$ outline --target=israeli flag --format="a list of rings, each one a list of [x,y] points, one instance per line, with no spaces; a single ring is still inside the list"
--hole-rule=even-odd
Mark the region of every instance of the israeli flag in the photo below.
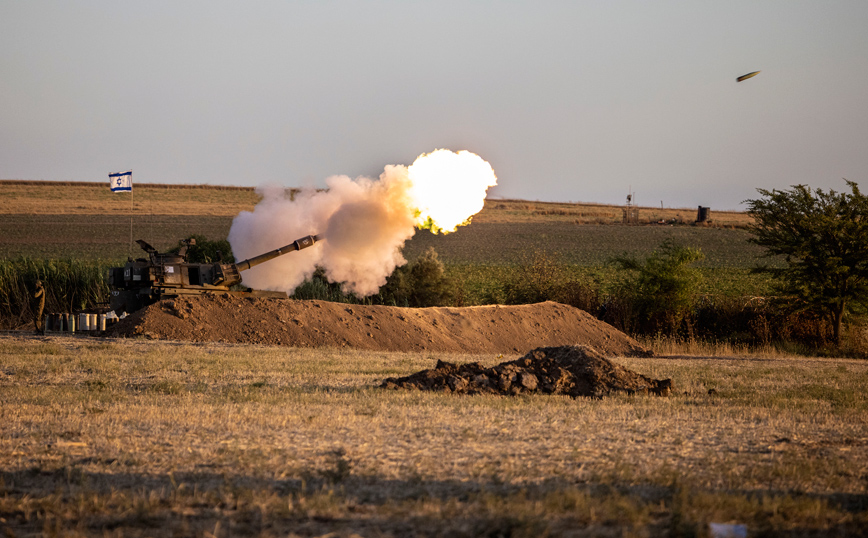
[[[132,192],[132,172],[130,169],[129,171],[109,174],[110,182],[110,187],[112,192]]]

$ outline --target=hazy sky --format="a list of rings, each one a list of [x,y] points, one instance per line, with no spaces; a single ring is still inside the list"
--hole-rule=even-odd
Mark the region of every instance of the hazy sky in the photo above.
[[[755,188],[784,188],[797,183],[841,190],[844,176],[868,190],[868,1],[717,1],[496,1],[429,2],[271,1],[0,1],[0,179],[108,181],[108,173],[132,169],[135,182],[246,185],[322,186],[330,174],[379,175],[386,164],[411,164],[418,154],[440,148],[472,150],[491,163],[500,181],[491,195],[535,200],[622,203],[631,185],[640,205],[740,209],[743,200],[757,196]],[[761,74],[738,84],[735,77],[757,69]]]

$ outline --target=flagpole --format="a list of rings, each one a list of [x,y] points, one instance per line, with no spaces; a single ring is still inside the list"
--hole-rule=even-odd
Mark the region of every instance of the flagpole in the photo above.
[[[130,237],[128,253],[130,259],[132,259],[133,227],[134,201],[132,187],[132,170],[128,170],[127,172],[109,173],[110,188],[112,192],[130,192],[130,210],[129,214],[130,222]]]

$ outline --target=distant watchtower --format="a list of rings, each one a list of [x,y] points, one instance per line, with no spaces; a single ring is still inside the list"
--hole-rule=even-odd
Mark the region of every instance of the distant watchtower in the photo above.
[[[639,208],[634,206],[635,193],[629,193],[627,197],[626,205],[623,210],[623,224],[638,225],[639,223]]]

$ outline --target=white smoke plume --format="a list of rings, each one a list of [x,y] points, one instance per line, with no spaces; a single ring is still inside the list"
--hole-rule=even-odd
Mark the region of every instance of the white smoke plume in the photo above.
[[[449,232],[482,208],[486,189],[497,182],[490,165],[472,153],[438,150],[418,158],[409,169],[402,165],[388,165],[378,179],[333,176],[326,180],[327,191],[303,191],[291,199],[282,187],[259,187],[263,200],[250,212],[241,212],[234,220],[228,236],[236,260],[243,260],[287,245],[304,236],[318,234],[326,239],[311,247],[279,257],[242,272],[244,285],[253,288],[291,293],[320,266],[330,281],[342,283],[342,288],[361,297],[375,294],[395,268],[406,263],[401,251],[406,241],[414,235],[416,225]],[[446,160],[456,164],[450,169],[441,165],[430,166],[433,162]],[[437,207],[450,215],[437,216]],[[456,210],[465,212],[462,216],[455,217]]]

